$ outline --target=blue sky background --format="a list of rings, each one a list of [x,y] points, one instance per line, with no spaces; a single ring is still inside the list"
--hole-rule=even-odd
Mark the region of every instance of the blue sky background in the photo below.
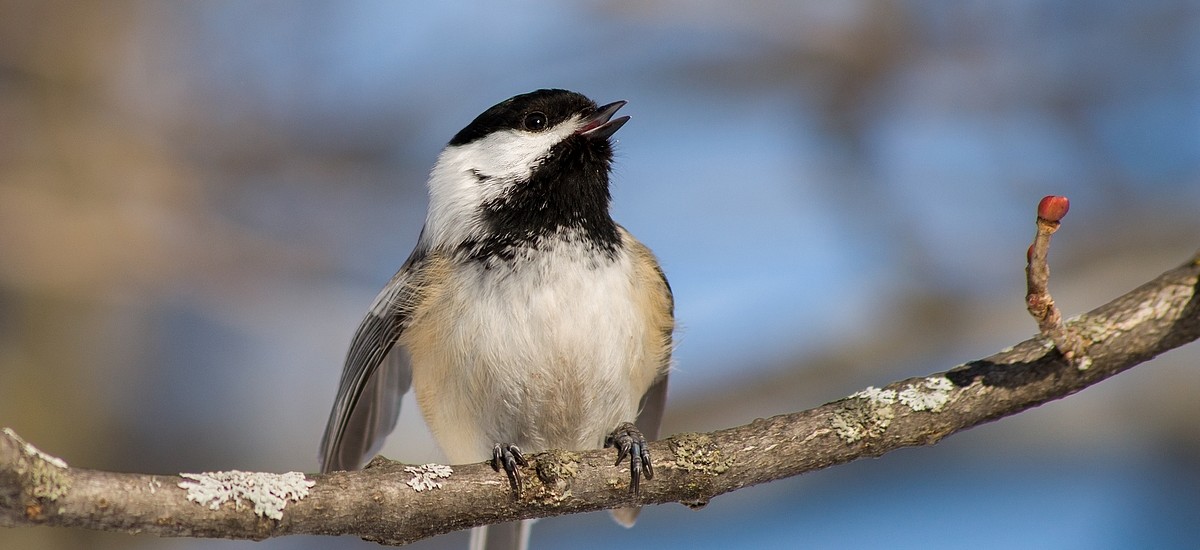
[[[546,3],[243,2],[9,3],[0,8],[0,192],[0,422],[75,465],[130,471],[171,472],[220,469],[311,470],[349,338],[370,301],[407,255],[424,220],[424,178],[445,141],[482,110],[504,98],[541,87],[573,88],[601,102],[628,99],[613,182],[614,216],[656,251],[674,288],[681,331],[665,432],[716,429],[837,399],[867,385],[949,368],[1027,338],[1037,328],[1023,311],[1023,253],[1033,233],[1033,208],[1044,194],[1068,195],[1073,207],[1052,248],[1052,290],[1068,315],[1090,309],[1183,261],[1197,248],[1200,213],[1200,9],[1193,1],[1029,1],[1011,2],[690,3],[681,1]],[[648,508],[635,530],[620,530],[603,514],[545,520],[535,530],[534,547],[841,548],[1189,548],[1200,533],[1200,448],[1198,351],[1188,348],[1061,402],[951,438],[933,448],[906,451],[720,497],[700,512],[673,505]],[[43,530],[0,531],[0,547],[313,548],[374,546],[354,540],[294,537],[260,543],[176,540]],[[439,459],[411,400],[384,454],[412,463]],[[465,534],[418,543],[419,548],[461,547]]]

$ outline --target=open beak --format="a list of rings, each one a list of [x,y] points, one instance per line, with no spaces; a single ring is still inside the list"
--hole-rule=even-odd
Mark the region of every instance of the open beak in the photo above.
[[[583,125],[576,133],[585,137],[596,139],[604,139],[609,137],[625,124],[631,117],[623,116],[612,120],[612,116],[627,102],[622,100],[599,107],[595,113],[585,120]]]

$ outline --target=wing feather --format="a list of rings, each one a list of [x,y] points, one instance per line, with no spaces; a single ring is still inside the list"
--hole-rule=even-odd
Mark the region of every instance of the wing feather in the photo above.
[[[357,469],[372,454],[378,451],[384,439],[396,425],[402,398],[411,385],[411,367],[406,353],[394,345],[408,325],[420,299],[430,261],[425,250],[419,246],[376,298],[372,306],[358,327],[349,349],[336,396],[321,444],[320,459],[322,472]]]

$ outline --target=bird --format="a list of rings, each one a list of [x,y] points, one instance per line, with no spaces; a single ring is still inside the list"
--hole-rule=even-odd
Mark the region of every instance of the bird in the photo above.
[[[321,472],[357,469],[378,450],[397,422],[402,397],[411,387],[424,418],[443,454],[454,464],[488,461],[498,473],[503,469],[514,494],[521,492],[525,454],[553,449],[584,450],[614,447],[618,465],[629,460],[629,490],[635,494],[654,475],[647,443],[657,438],[665,405],[675,326],[673,292],[654,253],[611,217],[610,175],[614,158],[612,137],[631,117],[613,117],[626,101],[600,105],[580,93],[559,89],[542,89],[512,97],[485,110],[454,136],[440,153],[428,177],[429,204],[424,224],[412,253],[375,299],[353,336],[320,448]],[[470,548],[524,548],[528,543],[530,521],[474,528]],[[630,528],[636,519],[638,507],[612,510],[617,522]]]

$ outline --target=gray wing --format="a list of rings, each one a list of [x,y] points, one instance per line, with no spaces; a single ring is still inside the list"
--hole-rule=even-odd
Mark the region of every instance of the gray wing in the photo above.
[[[640,411],[635,422],[636,426],[648,440],[653,441],[658,439],[661,422],[665,408],[668,382],[668,374],[664,373],[659,380],[652,385],[643,396],[641,400]]]
[[[359,469],[367,458],[379,450],[385,437],[394,429],[399,413],[401,401],[411,384],[411,369],[406,352],[394,345],[407,326],[418,301],[428,259],[424,249],[419,246],[379,294],[354,335],[343,370],[334,404],[321,443],[320,460],[322,472]]]

